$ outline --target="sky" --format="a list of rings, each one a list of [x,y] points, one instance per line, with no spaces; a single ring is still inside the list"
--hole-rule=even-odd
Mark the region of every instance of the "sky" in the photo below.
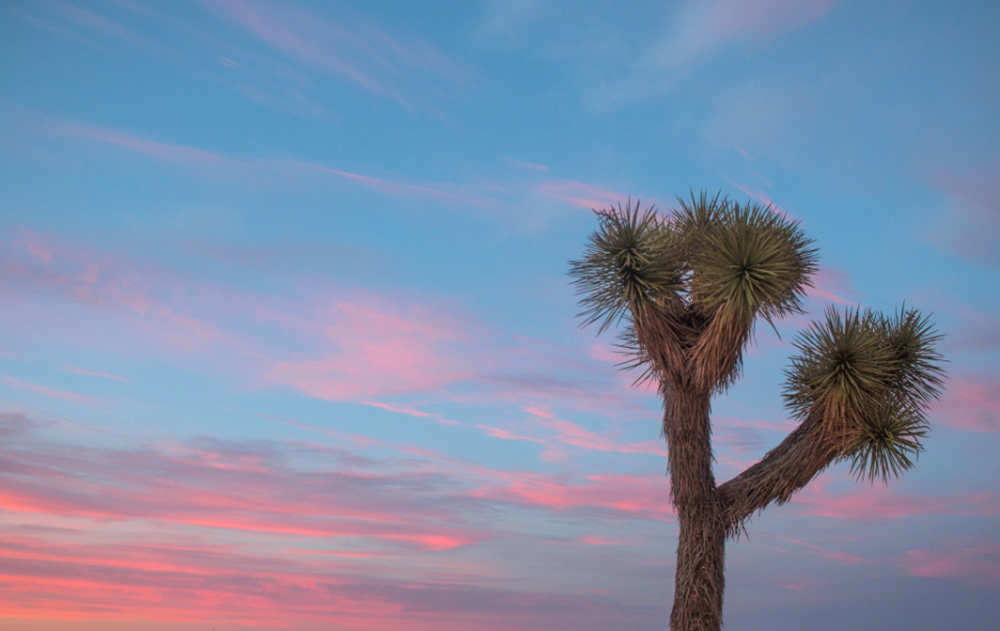
[[[705,189],[768,205],[798,220],[820,250],[820,265],[803,314],[758,329],[741,382],[712,402],[716,479],[723,482],[760,458],[795,426],[779,396],[796,333],[829,306],[892,310],[904,302],[931,315],[944,337],[948,387],[929,415],[934,427],[916,468],[888,485],[856,483],[843,464],[828,469],[784,506],[772,506],[749,522],[749,537],[727,544],[725,621],[728,631],[985,628],[1000,615],[1000,335],[999,177],[1000,6],[992,2],[871,2],[823,0],[720,0],[642,3],[529,0],[354,3],[214,0],[7,1],[0,6],[0,626],[11,631],[112,630],[548,630],[663,629],[671,603],[677,526],[670,500],[659,399],[617,368],[614,336],[581,327],[568,269],[597,223],[591,210],[631,198],[669,212],[688,191]]]

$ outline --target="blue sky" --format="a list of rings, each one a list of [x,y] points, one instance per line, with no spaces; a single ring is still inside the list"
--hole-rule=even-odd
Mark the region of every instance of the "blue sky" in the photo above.
[[[5,445],[0,472],[0,619],[13,629],[143,628],[239,629],[252,623],[296,629],[547,629],[662,628],[669,606],[676,538],[656,396],[614,369],[613,336],[580,329],[566,262],[581,254],[598,208],[633,197],[667,210],[694,188],[769,203],[798,220],[820,248],[821,267],[804,316],[781,321],[782,340],[761,326],[741,383],[713,403],[718,479],[725,480],[759,458],[793,427],[779,395],[794,333],[830,304],[891,309],[904,301],[935,315],[948,359],[949,388],[931,415],[935,428],[918,467],[887,487],[856,484],[841,465],[826,471],[787,506],[771,508],[752,522],[749,540],[728,544],[726,622],[728,629],[983,626],[997,615],[1000,403],[996,232],[998,228],[998,10],[991,2],[947,4],[768,0],[651,3],[505,2],[378,3],[107,0],[103,2],[7,2],[0,30],[0,437]]]

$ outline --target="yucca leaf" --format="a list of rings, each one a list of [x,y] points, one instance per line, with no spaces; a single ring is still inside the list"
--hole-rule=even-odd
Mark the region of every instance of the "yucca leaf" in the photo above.
[[[691,271],[689,292],[693,303],[708,315],[726,309],[728,319],[743,320],[749,326],[758,314],[769,321],[788,313],[801,311],[801,299],[816,268],[816,251],[795,222],[788,220],[770,208],[754,204],[724,203],[721,211],[714,200],[708,208],[684,209],[674,220],[691,230],[690,267]]]
[[[856,439],[850,447],[851,471],[859,479],[866,478],[872,482],[879,480],[886,482],[912,467],[923,448],[922,441],[930,428],[920,410],[888,397],[877,410],[865,418]]]
[[[883,317],[880,322],[882,334],[888,347],[892,350],[897,363],[895,374],[891,381],[891,386],[901,391],[911,405],[924,407],[940,395],[943,382],[943,371],[939,364],[943,361],[935,347],[943,336],[934,329],[929,316],[921,315],[916,309],[908,308],[904,303],[892,317]]]
[[[638,200],[634,206],[630,202],[597,212],[600,226],[592,235],[583,259],[570,262],[570,273],[577,288],[583,310],[580,314],[585,324],[599,323],[599,333],[619,321],[631,310],[652,304],[665,305],[679,299],[676,293],[683,289],[682,274],[682,261],[676,233],[657,216],[652,206],[641,212]]]
[[[786,370],[785,403],[796,415],[803,418],[817,406],[830,410],[831,414],[842,416],[847,415],[856,419],[875,412],[878,407],[897,366],[895,355],[886,343],[878,328],[878,315],[873,312],[847,309],[841,314],[834,306],[826,309],[824,321],[813,323],[798,335],[793,344],[799,352],[792,360],[790,369]]]

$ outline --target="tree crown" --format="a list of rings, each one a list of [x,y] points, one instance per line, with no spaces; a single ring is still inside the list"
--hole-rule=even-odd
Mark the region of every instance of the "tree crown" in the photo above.
[[[625,319],[622,345],[634,354],[636,364],[645,364],[649,375],[675,372],[693,360],[699,382],[711,389],[728,385],[735,378],[741,363],[742,351],[758,316],[773,324],[773,318],[801,310],[801,300],[816,268],[816,252],[797,224],[772,208],[753,203],[739,204],[718,195],[691,194],[688,200],[679,199],[679,209],[661,215],[651,206],[643,210],[637,200],[596,212],[599,222],[582,259],[571,262],[570,272],[580,294],[584,324],[599,323],[599,332]],[[668,347],[667,356],[657,358],[651,346]],[[665,345],[642,337],[670,338]]]
[[[664,214],[630,201],[597,212],[598,227],[591,237],[583,258],[570,263],[570,272],[579,293],[584,324],[599,323],[598,332],[625,321],[619,345],[632,355],[622,366],[644,368],[640,377],[707,392],[722,390],[737,378],[743,353],[758,316],[773,325],[773,319],[803,310],[801,301],[817,267],[817,251],[796,223],[771,207],[753,203],[738,204],[718,195],[693,194],[678,201],[680,208]],[[887,480],[912,466],[928,428],[925,413],[931,401],[940,395],[943,373],[935,346],[941,337],[926,316],[905,305],[890,317],[868,309],[827,309],[824,319],[801,332],[793,343],[797,351],[786,374],[785,404],[797,419],[817,418],[825,444],[835,445],[840,458],[850,458],[852,470],[858,477]]]

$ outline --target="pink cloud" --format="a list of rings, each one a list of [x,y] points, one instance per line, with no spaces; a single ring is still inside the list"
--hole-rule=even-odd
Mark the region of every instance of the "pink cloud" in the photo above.
[[[808,591],[811,591],[821,584],[815,581],[803,580],[799,580],[795,581],[788,581],[777,584],[784,589],[800,593]]]
[[[433,417],[433,415],[429,413],[406,407],[372,401],[360,401],[360,403],[367,406],[374,407],[388,411],[411,416],[426,418]]]
[[[585,545],[596,546],[618,546],[629,545],[629,541],[621,539],[611,539],[598,536],[581,536],[576,539],[576,541]]]
[[[547,179],[537,185],[537,190],[541,195],[562,201],[584,209],[603,209],[614,203],[625,202],[626,195],[604,189],[580,181],[563,179]]]
[[[636,378],[641,375],[641,369],[622,370],[619,365],[625,362],[629,362],[632,358],[620,349],[613,345],[601,342],[592,342],[587,351],[588,356],[607,365],[613,366],[616,372],[616,380],[621,388],[647,394],[657,394],[659,389],[658,384],[653,380],[646,379],[636,384]]]
[[[450,426],[459,426],[463,425],[460,421],[444,418],[432,413],[425,412],[409,407],[372,401],[359,401],[360,404],[381,409],[390,412],[421,418],[433,419],[438,424]]]
[[[283,171],[300,174],[318,174],[333,175],[341,179],[353,182],[380,193],[397,197],[412,198],[427,198],[449,203],[460,203],[486,207],[495,207],[499,205],[497,201],[475,193],[442,183],[429,183],[409,182],[372,176],[330,167],[322,164],[298,160],[285,159],[282,160],[259,161],[260,166],[269,168],[279,172]]]
[[[335,470],[320,478],[281,464],[273,451],[214,443],[210,449],[168,445],[155,450],[132,452],[87,448],[43,447],[46,468],[38,468],[21,458],[42,458],[37,448],[31,456],[11,455],[6,458],[3,487],[0,491],[0,504],[6,511],[127,522],[138,520],[205,529],[263,534],[280,537],[339,538],[399,543],[434,551],[456,548],[482,539],[485,533],[461,525],[463,521],[446,500],[435,503],[437,480],[417,473],[387,473]],[[397,488],[407,488],[405,497]]]
[[[792,503],[805,507],[805,513],[812,516],[864,521],[881,521],[927,515],[991,516],[1000,515],[1000,496],[990,491],[976,491],[953,495],[931,495],[917,496],[901,494],[883,486],[863,487],[859,490],[837,495],[825,490],[823,482],[812,484],[791,499]]]
[[[970,352],[988,352],[1000,348],[1000,328],[995,326],[996,315],[988,310],[971,305],[950,295],[937,291],[932,291],[927,298],[928,302],[932,302],[939,312],[947,312],[957,319],[957,325],[945,337],[944,344],[960,351]]]
[[[897,559],[897,564],[908,574],[915,577],[956,580],[983,587],[993,588],[1000,586],[1000,544],[991,541],[977,544],[967,545],[952,543],[938,549],[909,549],[901,558]]]
[[[436,307],[334,288],[328,291],[341,296],[331,300],[327,292],[311,291],[309,295],[286,298],[249,294],[202,281],[192,282],[165,269],[60,242],[55,239],[32,234],[32,241],[52,253],[54,264],[43,264],[26,251],[25,257],[3,260],[5,283],[11,283],[10,295],[23,303],[22,315],[37,307],[41,319],[52,317],[51,298],[94,310],[116,333],[114,343],[121,343],[125,334],[170,352],[207,354],[225,348],[225,355],[212,354],[213,366],[221,360],[235,360],[231,367],[266,384],[289,386],[309,395],[332,400],[355,400],[384,409],[419,416],[424,413],[404,406],[377,401],[377,397],[434,389],[471,377],[478,358],[466,348],[471,334],[484,334],[478,326],[455,316],[455,305]],[[112,378],[119,376],[69,366],[69,372]],[[77,334],[76,329],[68,326],[60,334]],[[304,350],[289,353],[289,347]]]
[[[618,419],[623,412],[646,418],[651,412],[625,389],[595,387],[610,371],[590,374],[592,363],[579,360],[570,349],[526,339],[513,346],[499,343],[496,334],[464,316],[455,304],[426,304],[422,301],[363,293],[338,287],[307,287],[291,295],[260,295],[211,282],[211,273],[193,279],[163,264],[42,234],[30,234],[32,242],[52,253],[52,263],[45,264],[23,248],[1,263],[6,292],[18,305],[19,320],[5,323],[31,336],[45,329],[76,343],[149,348],[172,357],[202,356],[199,368],[251,380],[254,387],[283,386],[326,400],[376,403],[384,409],[424,411],[386,398],[413,392],[434,392],[462,382],[463,395],[444,394],[463,403],[494,405],[503,401],[538,412],[555,403],[591,413],[604,411]],[[663,454],[659,441],[621,445],[608,438],[575,434],[566,426],[547,428],[560,436],[566,435],[576,448],[592,448],[623,453]],[[546,436],[546,457],[560,457],[566,444]],[[73,319],[79,326],[60,326],[56,318],[68,308],[85,316]],[[74,366],[66,369],[79,374],[100,372]],[[566,379],[550,377],[555,371],[572,371]],[[538,374],[517,374],[525,365],[538,370]],[[437,423],[457,425],[458,421],[431,416]],[[107,371],[95,376],[120,377]]]
[[[34,233],[28,232],[24,232],[18,241],[23,248],[30,254],[32,258],[41,263],[47,265],[52,263],[55,256],[55,250],[51,245],[46,243]]]
[[[475,185],[461,185],[440,181],[415,181],[371,175],[319,163],[289,158],[240,157],[201,148],[151,139],[117,130],[44,116],[33,116],[34,120],[47,132],[103,144],[186,168],[198,176],[218,176],[247,178],[258,186],[281,187],[301,185],[303,180],[329,182],[330,178],[355,184],[384,195],[408,199],[429,199],[446,204],[472,206],[495,213],[502,213],[519,199],[517,194],[539,195],[581,208],[600,209],[625,200],[625,195],[579,181],[552,178],[533,183],[521,183],[514,186],[514,195],[502,195],[507,188],[494,182],[481,182]]]
[[[586,482],[573,483],[553,477],[539,474],[509,472],[499,474],[500,484],[489,484],[467,492],[470,497],[507,502],[533,507],[560,511],[586,509],[607,511],[633,517],[663,521],[671,519],[674,514],[669,498],[669,484],[664,476],[646,476],[619,474],[585,476]]]
[[[597,434],[575,423],[556,418],[545,420],[538,420],[537,424],[556,431],[556,440],[564,444],[587,450],[631,454],[643,454],[666,458],[667,454],[666,446],[659,441],[649,441],[629,443],[618,443],[611,439]]]
[[[56,389],[4,375],[3,382],[9,386],[24,390],[27,390],[47,397],[70,401],[85,403],[93,403],[98,400],[93,397],[69,391]]]
[[[240,161],[222,154],[189,146],[157,141],[102,127],[52,119],[48,119],[45,126],[48,131],[111,145],[156,159],[193,167],[219,169],[232,169],[240,166]]]
[[[235,443],[211,439],[149,447],[95,447],[20,436],[0,454],[0,604],[0,616],[63,618],[78,622],[92,619],[181,621],[313,627],[440,629],[575,628],[606,628],[630,616],[624,608],[609,605],[607,618],[598,620],[594,594],[571,601],[549,599],[546,584],[533,579],[517,593],[495,586],[523,580],[510,565],[493,566],[480,561],[479,545],[501,545],[505,539],[494,535],[497,501],[540,510],[589,511],[633,519],[666,519],[667,489],[661,476],[646,481],[640,476],[590,476],[577,483],[552,476],[492,470],[444,458],[434,462],[450,470],[414,469],[414,461],[367,461],[354,451],[284,442]],[[509,498],[478,494],[484,480],[495,487],[512,485],[520,492]],[[518,533],[514,542],[521,554],[531,545],[544,546],[552,537],[537,539]],[[587,545],[624,545],[628,542],[591,534],[578,542]],[[588,607],[583,626],[566,613]],[[558,498],[554,509],[543,504],[546,495]],[[25,526],[7,528],[12,517]],[[71,524],[72,536],[58,528]]]
[[[105,253],[99,253],[43,235],[31,234],[31,240],[52,254],[52,263],[41,263],[33,255],[26,260],[10,259],[0,263],[8,281],[14,283],[11,295],[25,301],[25,310],[37,303],[40,295],[54,296],[62,300],[97,309],[115,317],[124,317],[132,328],[140,330],[147,340],[153,340],[172,349],[206,348],[225,340],[226,333],[209,321],[181,311],[159,296],[185,294],[185,284],[177,279],[144,270],[128,262],[117,261]],[[113,326],[121,327],[120,321]]]
[[[109,373],[84,369],[75,366],[67,365],[62,367],[62,370],[79,375],[96,377],[111,380],[122,382],[129,382],[127,378],[117,375]]]
[[[991,376],[975,375],[955,377],[949,380],[943,396],[934,406],[935,417],[947,426],[968,431],[985,432],[1000,432],[1000,379]]]
[[[547,409],[547,406],[528,406],[521,409],[529,414],[545,419],[551,419],[555,418],[554,414]]]
[[[404,628],[419,631],[501,630],[515,627],[535,629],[570,627],[589,630],[603,628],[623,619],[631,626],[638,621],[629,608],[594,593],[568,595],[527,588],[516,591],[488,580],[490,568],[457,565],[459,572],[427,566],[420,577],[401,576],[399,565],[382,565],[378,557],[313,552],[314,556],[299,554],[280,556],[249,546],[175,546],[145,542],[106,544],[96,542],[68,543],[36,537],[4,538],[0,547],[3,569],[0,589],[0,616],[52,624],[54,620],[96,628],[101,621],[206,624],[246,627],[345,628],[370,631]]]
[[[737,188],[746,195],[755,199],[766,206],[768,206],[778,214],[788,219],[794,219],[794,216],[774,202],[768,195],[762,192],[751,189],[729,179],[730,184]]]
[[[847,565],[869,564],[874,563],[872,560],[850,553],[840,551],[832,550],[794,538],[777,535],[776,538],[781,541],[794,544],[807,549],[821,557]]]
[[[942,169],[940,154],[923,169],[925,178],[945,196],[946,204],[940,218],[925,234],[924,238],[941,249],[972,263],[994,267],[1000,264],[1000,257],[992,236],[1000,226],[1000,186],[997,182],[996,173],[1000,167],[1000,152],[962,165],[951,165]]]
[[[318,323],[323,329],[323,348],[321,356],[277,361],[268,371],[268,377],[272,382],[290,386],[314,397],[332,400],[366,399],[373,396],[432,390],[466,379],[472,374],[462,358],[448,349],[466,339],[467,330],[450,318],[433,313],[419,305],[392,304],[372,298],[363,298],[353,301],[336,301],[322,314]]]
[[[487,196],[442,182],[422,183],[368,175],[313,162],[291,159],[243,158],[190,146],[159,141],[99,126],[82,124],[48,117],[41,117],[43,129],[51,133],[97,142],[159,160],[194,169],[199,174],[207,173],[229,175],[243,174],[253,176],[253,182],[271,182],[275,185],[287,185],[288,181],[296,176],[333,176],[340,180],[351,182],[385,195],[407,198],[425,198],[450,203],[470,204],[480,207],[497,208],[501,206],[498,201]]]
[[[537,416],[537,412],[552,413],[551,407],[556,405],[582,413],[597,414],[620,421],[655,418],[661,417],[656,398],[648,396],[650,391],[631,387],[634,376],[618,370],[604,361],[580,355],[580,345],[567,346],[536,337],[515,337],[516,346],[507,345],[500,355],[502,359],[499,368],[481,377],[478,384],[483,388],[483,394],[465,395],[455,398],[455,402],[495,404],[498,400],[523,409],[527,407],[533,408],[527,413]]]
[[[477,424],[476,427],[484,432],[488,435],[499,439],[531,442],[541,444],[548,442],[543,439],[514,433],[504,429],[480,424]]]
[[[534,425],[553,431],[554,435],[547,437],[530,436],[514,433],[504,429],[480,425],[476,426],[492,437],[509,440],[518,440],[546,445],[548,449],[543,454],[543,459],[559,460],[565,455],[563,445],[591,451],[610,452],[626,454],[645,454],[660,457],[666,457],[667,453],[666,449],[660,441],[652,441],[625,443],[619,443],[611,438],[600,435],[577,424],[557,417],[545,406],[528,406],[521,408],[536,419],[532,421]]]
[[[823,301],[846,305],[857,305],[856,301],[846,298],[843,294],[852,294],[850,277],[846,272],[830,268],[821,268],[814,274],[813,279],[814,286],[807,288],[806,293],[810,297]]]

